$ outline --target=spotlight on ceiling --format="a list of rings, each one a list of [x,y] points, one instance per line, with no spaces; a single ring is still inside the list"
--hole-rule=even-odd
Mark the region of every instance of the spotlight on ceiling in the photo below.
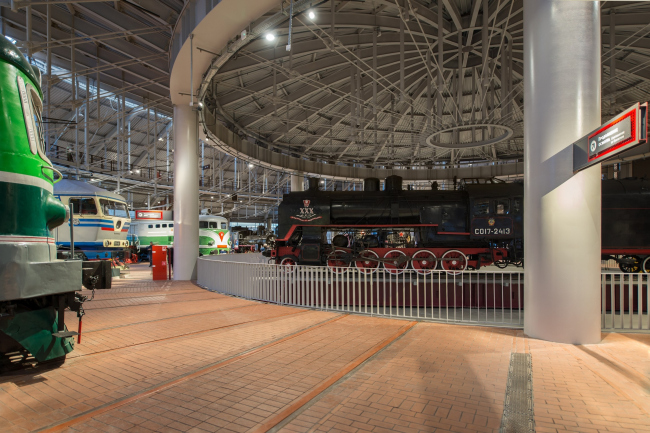
[[[311,9],[308,13],[309,20],[310,19],[312,20],[315,19],[315,14]]]
[[[275,35],[272,33],[267,33],[266,36],[265,36],[268,41],[273,41],[275,39]]]
[[[249,168],[253,168],[255,166],[251,163],[249,163]]]
[[[160,138],[157,140],[162,142],[163,140],[163,138],[162,137],[158,137]]]

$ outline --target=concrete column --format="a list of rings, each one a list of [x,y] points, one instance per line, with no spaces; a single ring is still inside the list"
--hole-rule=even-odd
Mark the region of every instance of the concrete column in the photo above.
[[[174,280],[189,280],[196,279],[196,266],[199,250],[199,230],[198,225],[199,213],[198,204],[199,200],[198,171],[198,122],[197,113],[188,105],[174,105],[173,112],[173,129],[175,150],[174,157],[174,264]]]
[[[291,192],[295,192],[304,191],[304,176],[300,175],[291,175]]]
[[[525,106],[524,133],[525,185],[524,204],[525,276],[524,303],[525,309],[524,332],[532,337],[558,342],[583,344],[600,342],[600,261],[601,239],[601,197],[600,164],[573,176],[571,143],[600,125],[601,48],[599,3],[595,1],[527,0],[524,4],[524,54]]]

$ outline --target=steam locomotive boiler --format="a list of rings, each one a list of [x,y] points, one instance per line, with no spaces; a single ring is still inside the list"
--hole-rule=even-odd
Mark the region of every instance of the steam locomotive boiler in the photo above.
[[[517,184],[467,185],[462,191],[422,190],[402,190],[402,177],[391,176],[385,179],[385,190],[379,191],[379,180],[375,178],[365,179],[363,191],[320,192],[317,179],[310,179],[309,191],[287,194],[279,207],[278,237],[273,248],[266,253],[279,264],[327,265],[335,272],[345,272],[347,268],[354,267],[365,273],[373,273],[381,269],[392,274],[399,274],[409,267],[423,275],[438,268],[453,273],[479,268],[493,263],[504,264],[520,262],[523,249],[522,239],[523,233],[523,185]]]

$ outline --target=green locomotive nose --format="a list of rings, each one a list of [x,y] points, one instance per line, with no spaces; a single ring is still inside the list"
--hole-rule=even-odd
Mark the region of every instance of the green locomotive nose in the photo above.
[[[81,262],[56,260],[56,244],[51,230],[64,222],[66,217],[66,207],[52,195],[57,171],[46,156],[43,139],[42,110],[43,106],[39,72],[31,66],[14,45],[0,34],[0,202],[4,203],[0,223],[0,303],[9,302],[16,306],[16,314],[0,316],[0,351],[12,349],[17,345],[28,351],[40,362],[62,357],[74,348],[71,339],[56,333],[64,329],[63,316],[54,307],[70,305],[81,282]]]
[[[0,99],[4,107],[0,112],[0,128],[2,139],[0,146],[0,198],[8,210],[0,220],[0,235],[50,237],[52,229],[62,224],[66,218],[66,207],[51,194],[56,171],[45,154],[41,113],[43,108],[40,84],[40,72],[31,66],[17,48],[0,34]]]

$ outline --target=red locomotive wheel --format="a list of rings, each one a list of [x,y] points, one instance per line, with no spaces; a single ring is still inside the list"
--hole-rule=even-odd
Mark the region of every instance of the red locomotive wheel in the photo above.
[[[287,256],[283,256],[280,261],[280,265],[282,265],[281,269],[288,273],[294,272],[296,268],[298,259],[294,256],[289,255]]]
[[[418,274],[425,275],[430,273],[434,271],[437,267],[437,258],[433,252],[426,250],[420,250],[413,255],[411,263],[413,268]]]
[[[329,269],[333,272],[338,274],[342,274],[346,272],[350,265],[350,263],[345,260],[345,257],[348,253],[342,250],[336,250],[328,255],[327,264]]]
[[[391,259],[384,262],[384,267],[387,272],[396,275],[402,274],[407,267],[409,262],[406,256],[402,251],[396,250],[391,250],[384,255],[384,259]]]
[[[379,257],[377,253],[371,250],[364,250],[359,253],[359,258],[355,262],[355,266],[362,272],[366,274],[371,274],[376,272],[379,267]]]
[[[461,251],[457,250],[449,250],[443,254],[442,259],[442,267],[448,274],[455,275],[460,273],[466,269],[468,262],[467,258]]]

